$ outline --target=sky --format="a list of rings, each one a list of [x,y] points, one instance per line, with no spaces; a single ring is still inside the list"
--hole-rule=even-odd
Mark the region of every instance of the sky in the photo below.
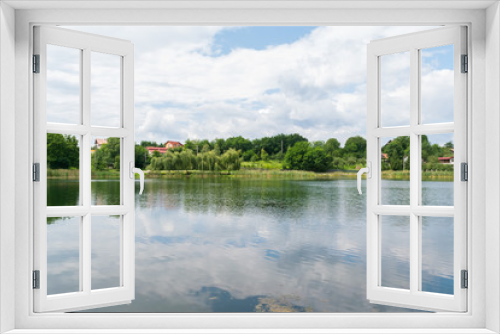
[[[366,46],[372,40],[429,29],[433,27],[278,27],[158,26],[133,27],[119,26],[67,27],[68,28],[132,41],[135,48],[135,130],[136,142],[143,140],[162,142],[173,140],[226,138],[239,135],[252,139],[284,133],[298,133],[313,141],[335,137],[343,144],[347,138],[356,135],[366,136]],[[451,61],[452,45],[422,51],[422,118],[424,122],[443,122],[453,120],[453,65]],[[392,61],[382,61],[382,122],[388,126],[405,125],[409,123],[409,63],[403,54],[383,57],[393,57]],[[92,55],[92,121],[94,125],[110,125],[116,123],[116,103],[119,87],[114,79],[118,76],[116,61],[110,56]],[[56,61],[51,69],[54,82],[47,85],[57,92],[63,84],[67,95],[68,83],[62,69],[64,62]],[[66,117],[68,107],[59,113],[54,105],[54,122]],[[76,61],[71,69],[77,72]]]

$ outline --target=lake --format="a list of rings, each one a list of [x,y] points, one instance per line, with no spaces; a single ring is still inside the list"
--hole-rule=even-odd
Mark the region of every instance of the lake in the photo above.
[[[208,178],[147,179],[143,196],[138,194],[138,182],[136,188],[136,297],[132,304],[96,309],[91,312],[344,312],[407,312],[412,310],[372,304],[366,298],[366,196],[358,194],[355,180],[293,180],[256,178]],[[453,294],[453,218],[431,218],[422,222],[423,290]],[[50,219],[48,227],[48,294],[78,291],[78,243],[79,219],[75,218]],[[115,217],[92,217],[92,288],[119,286],[119,219]],[[382,219],[382,285],[406,288],[409,284],[409,218],[393,216]],[[48,205],[74,205],[78,200],[78,181],[49,179]],[[423,182],[423,199],[435,205],[453,205],[453,182]],[[97,204],[118,204],[119,183],[116,179],[92,181],[92,203]],[[392,204],[409,202],[409,181],[382,180],[382,200]]]

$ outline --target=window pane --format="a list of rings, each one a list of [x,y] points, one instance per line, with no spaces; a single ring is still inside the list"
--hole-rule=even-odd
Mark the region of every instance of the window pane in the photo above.
[[[421,49],[421,123],[426,124],[433,123],[454,122],[454,49],[453,45],[448,45],[425,49]]]
[[[80,136],[47,133],[47,206],[70,206],[81,205],[79,192],[80,188]]]
[[[380,57],[380,91],[381,123],[381,127],[404,126],[410,125],[410,52],[404,52],[396,54],[386,55]]]
[[[454,232],[454,219],[451,217],[421,217],[422,249],[422,291],[449,294],[453,294],[454,276],[453,256]]]
[[[381,184],[381,205],[409,205],[410,203],[410,152],[410,139],[408,136],[392,137],[381,138]]]
[[[121,216],[92,216],[91,221],[92,221],[91,232],[92,238],[91,242],[92,254],[91,258],[92,268],[92,284],[91,286],[93,290],[98,289],[116,287],[120,287],[120,263],[121,257],[120,250],[121,220]]]
[[[120,186],[120,170],[121,166],[120,159],[120,155],[121,139],[114,137],[107,138],[97,137],[93,137],[91,147],[92,151],[91,160],[92,167],[91,200],[91,205],[121,205]]]
[[[79,265],[80,261],[80,225],[81,217],[52,217],[47,219],[47,294],[56,294],[74,292],[80,291],[80,269]]]
[[[47,118],[47,122],[73,124],[81,124],[80,109],[80,61],[81,49],[76,49],[51,45],[47,45],[47,95],[46,100]]]
[[[91,124],[94,126],[120,127],[121,123],[121,57],[119,56],[100,53],[96,52],[91,52]]]
[[[454,140],[454,134],[449,134],[445,134],[425,135],[421,136],[422,150],[422,205],[443,206],[454,206]]]
[[[381,232],[381,285],[385,287],[399,288],[404,289],[409,289],[410,279],[410,258],[409,254],[410,246],[410,216],[380,216]]]

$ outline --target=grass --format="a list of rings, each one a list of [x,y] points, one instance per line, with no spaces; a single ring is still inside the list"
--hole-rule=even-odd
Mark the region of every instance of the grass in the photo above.
[[[241,165],[241,169],[257,169],[274,170],[278,170],[283,169],[283,165],[281,162],[277,161],[269,160],[271,161],[266,161],[246,162],[242,162]]]
[[[252,164],[258,164],[259,168],[251,168],[249,163],[244,162],[246,166],[237,171],[203,171],[197,170],[145,171],[146,178],[179,178],[192,177],[209,178],[213,177],[252,178],[279,178],[302,179],[327,179],[331,180],[342,179],[357,179],[357,170],[339,170],[331,172],[317,173],[308,171],[290,170],[285,170],[276,168],[279,163],[273,162],[261,162]],[[68,170],[64,169],[47,169],[47,177],[50,179],[79,179],[79,170],[73,169]],[[422,174],[422,181],[453,181],[453,171],[424,171]],[[402,171],[397,171],[387,170],[382,172],[382,179],[393,180],[410,180],[410,171],[406,170]],[[120,177],[119,170],[109,169],[111,170],[92,171],[92,179],[115,179]],[[364,180],[367,175],[363,175]]]
[[[79,169],[47,169],[47,178],[52,179],[80,179],[80,173]],[[98,171],[92,170],[91,173],[92,179],[111,179],[120,177],[120,170],[109,169],[111,170],[102,170]]]

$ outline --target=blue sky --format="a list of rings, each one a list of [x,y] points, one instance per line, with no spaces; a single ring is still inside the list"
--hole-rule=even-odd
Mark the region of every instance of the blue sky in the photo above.
[[[317,27],[307,26],[256,26],[252,27],[241,27],[234,29],[225,29],[216,34],[214,40],[214,48],[218,51],[217,55],[227,55],[232,51],[239,48],[244,48],[258,50],[264,50],[269,47],[284,44],[290,44],[302,38],[314,30]]]
[[[366,46],[371,40],[429,29],[431,27],[219,27],[215,26],[111,27],[68,27],[69,28],[132,41],[135,47],[135,107],[136,141],[147,140],[157,141],[224,138],[241,135],[248,138],[256,138],[283,133],[299,133],[311,140],[326,140],[334,136],[343,142],[350,136],[366,134]],[[450,48],[435,48],[426,54],[422,80],[426,88],[426,110],[429,122],[447,121],[454,111],[449,108],[452,98],[452,70],[449,63]],[[391,103],[385,113],[399,125],[404,125],[405,117],[401,117],[402,106],[406,103],[403,92],[410,86],[398,74],[408,70],[409,63],[393,62],[388,70],[395,77],[385,94]],[[107,110],[106,94],[96,94],[91,103],[102,106],[101,110]],[[106,64],[95,64],[94,72],[106,71]],[[105,113],[101,112],[100,119],[105,122]],[[100,91],[96,83],[95,91]],[[103,84],[100,89],[107,90]]]

